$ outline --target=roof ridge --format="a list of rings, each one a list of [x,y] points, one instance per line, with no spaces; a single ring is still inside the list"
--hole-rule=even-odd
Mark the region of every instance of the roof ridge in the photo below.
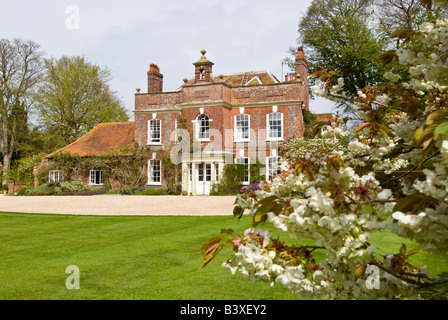
[[[136,122],[132,121],[127,121],[125,122],[109,122],[99,123],[93,128],[92,129],[92,130],[97,127],[103,125],[108,125],[125,124],[133,124]]]

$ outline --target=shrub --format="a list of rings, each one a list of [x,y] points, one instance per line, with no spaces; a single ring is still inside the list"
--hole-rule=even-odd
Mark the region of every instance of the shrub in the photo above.
[[[28,191],[30,196],[45,195],[53,195],[54,193],[55,184],[46,183],[38,186]]]
[[[334,141],[330,141],[327,139],[321,139],[317,138],[311,139],[295,138],[291,138],[282,145],[281,154],[286,161],[294,163],[301,159],[305,159],[311,154],[316,158],[325,158],[331,155],[335,151],[346,151],[346,149],[338,140]]]
[[[17,194],[19,196],[28,196],[30,192],[33,188],[31,187],[24,187],[20,189]]]
[[[89,194],[98,193],[95,188],[80,181],[74,181],[72,182],[47,183],[37,186],[36,188],[28,190],[28,194],[32,196],[39,195],[71,195],[76,194],[80,195],[80,192],[89,192]]]
[[[241,182],[244,178],[247,170],[245,165],[237,164],[228,164],[224,166],[222,175],[220,178],[218,183],[214,184],[210,193],[212,195],[235,195],[239,193],[241,186]]]
[[[140,188],[136,186],[131,186],[133,187],[129,187],[122,189],[118,190],[118,193],[122,195],[129,195],[136,194],[140,189]]]
[[[160,188],[148,187],[144,189],[135,193],[135,194],[142,195],[177,195],[180,194],[176,191],[172,189],[168,188]]]
[[[11,180],[19,181],[29,186],[32,186],[34,182],[34,173],[33,171],[35,166],[36,166],[41,162],[42,158],[46,154],[42,153],[38,153],[40,154],[33,155],[14,161],[11,167],[11,169],[8,175]]]
[[[71,182],[61,182],[59,186],[59,188],[55,194],[72,194],[81,191],[92,191],[96,190],[95,188],[87,184],[80,181],[75,181]]]
[[[241,193],[241,194],[254,192],[258,190],[261,190],[260,184],[258,183],[253,183],[252,185],[245,187],[241,188],[239,192]]]

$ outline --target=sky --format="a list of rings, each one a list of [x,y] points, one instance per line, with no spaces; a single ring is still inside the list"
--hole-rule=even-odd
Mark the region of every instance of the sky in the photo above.
[[[282,60],[289,56],[289,48],[298,46],[297,26],[301,16],[305,14],[312,0],[166,0],[162,1],[146,0],[38,0],[20,0],[10,1],[0,0],[2,16],[0,20],[0,38],[31,40],[40,45],[47,58],[52,57],[83,55],[91,62],[112,71],[111,89],[115,91],[124,104],[132,121],[136,88],[141,88],[141,92],[147,92],[147,73],[150,62],[158,65],[164,77],[164,91],[174,91],[182,85],[182,79],[192,77],[194,73],[193,63],[199,59],[203,49],[207,51],[206,57],[214,63],[213,74],[227,74],[250,71],[270,70],[279,80],[288,71],[286,66],[282,66]],[[333,104],[327,100],[320,98],[310,101],[310,110],[317,113],[333,112]]]

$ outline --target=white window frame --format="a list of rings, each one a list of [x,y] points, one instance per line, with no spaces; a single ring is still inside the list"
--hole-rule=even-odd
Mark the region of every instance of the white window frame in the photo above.
[[[266,118],[267,138],[266,140],[269,141],[283,141],[284,137],[284,124],[283,113],[281,112],[273,112],[268,114],[267,114]],[[270,117],[275,115],[276,116],[280,115],[280,122],[281,128],[280,133],[280,137],[271,137],[271,131],[273,132],[275,131],[272,131],[270,123]]]
[[[219,182],[219,163],[217,162],[215,162],[215,182]]]
[[[198,115],[195,120],[195,133],[197,141],[210,141],[210,122],[212,121],[208,115],[204,113],[202,113]],[[208,128],[207,133],[208,131],[208,137],[200,137],[201,122],[202,121],[198,119],[202,116],[206,116],[208,119]]]
[[[89,175],[89,185],[104,185],[103,176],[103,174],[101,170],[92,169],[94,170],[90,170]],[[99,181],[97,181],[97,172],[99,172]]]
[[[159,119],[151,119],[149,120],[148,121],[148,145],[161,145],[162,143],[162,121]],[[158,139],[154,139],[152,138],[154,130],[155,126],[152,125],[152,123],[157,123],[158,125],[159,137]]]
[[[162,164],[161,160],[157,159],[150,159],[152,160],[148,160],[148,180],[147,184],[150,185],[161,185],[162,183]],[[158,163],[158,169],[156,170],[155,171],[153,166],[157,163]],[[155,173],[158,173],[158,179],[156,179],[160,181],[157,181],[153,178],[157,177],[153,174]]]
[[[53,183],[62,182],[63,180],[63,175],[61,171],[57,170],[49,170],[48,174],[49,174],[48,178],[48,182]]]
[[[247,167],[247,173],[244,180],[239,182],[243,185],[250,185],[250,164],[249,157],[236,157],[235,160],[235,164],[239,164],[246,165]]]
[[[234,141],[237,142],[246,142],[250,141],[250,115],[248,114],[236,114],[234,117]],[[247,137],[243,137],[244,130],[243,129],[244,127],[237,125],[242,122],[247,121],[247,129],[246,134],[247,132]],[[246,118],[247,116],[247,120],[242,119],[244,120],[239,120],[240,117]]]
[[[281,157],[277,156],[270,156],[266,158],[266,180],[270,181],[272,179],[271,178],[275,177],[278,173],[281,162]],[[275,160],[276,162],[276,167],[272,167],[272,166],[274,163]],[[274,173],[275,170],[275,175]]]

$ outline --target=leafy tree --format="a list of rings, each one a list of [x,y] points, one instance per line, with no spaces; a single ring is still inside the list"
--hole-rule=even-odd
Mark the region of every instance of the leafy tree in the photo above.
[[[432,274],[423,266],[414,265],[412,257],[423,251],[436,255],[442,264],[448,262],[448,121],[448,22],[446,18],[435,23],[425,22],[412,34],[413,48],[424,47],[431,48],[431,56],[402,46],[393,51],[393,60],[402,65],[408,74],[404,79],[388,70],[389,81],[362,88],[358,97],[350,99],[331,83],[332,74],[328,70],[317,74],[323,86],[322,94],[350,101],[364,121],[355,131],[356,137],[346,140],[351,134],[342,128],[345,119],[336,116],[330,121],[316,126],[317,141],[313,144],[291,141],[287,143],[281,172],[271,183],[262,185],[262,190],[249,194],[238,195],[235,202],[234,215],[240,218],[247,210],[252,219],[252,227],[239,237],[230,229],[223,229],[220,236],[211,238],[203,246],[203,267],[212,260],[224,245],[232,245],[234,255],[225,264],[233,272],[240,271],[253,280],[282,284],[297,294],[298,298],[327,299],[446,299],[448,278],[446,273]],[[382,255],[371,233],[385,230],[417,243],[418,248],[408,248],[404,243],[391,252]],[[274,227],[298,240],[313,239],[312,245],[290,246],[276,238],[263,226],[264,221],[271,223]],[[399,184],[400,192],[394,192],[378,179],[377,172],[381,172]],[[438,4],[448,7],[448,0],[438,0]]]
[[[110,89],[111,73],[107,68],[103,69],[89,62],[85,57],[79,56],[70,57],[64,56],[59,59],[50,59],[46,61],[46,69],[45,82],[39,91],[39,97],[38,114],[43,125],[51,130],[62,139],[60,147],[74,141],[100,123],[104,122],[125,121],[129,119],[126,110],[114,92]]]
[[[402,32],[406,30],[411,31],[418,29],[421,24],[425,22],[433,22],[446,16],[447,12],[445,8],[433,5],[431,1],[407,0],[376,0],[370,8],[372,14],[377,22],[377,28],[393,38],[400,29]],[[395,39],[399,41],[401,39]]]
[[[2,155],[4,173],[10,169],[11,161],[13,154],[16,150],[18,141],[26,134],[28,112],[32,103],[33,94],[37,85],[41,79],[43,68],[43,52],[39,51],[39,46],[35,43],[31,41],[25,41],[18,39],[11,41],[4,39],[0,41],[0,151]]]
[[[373,1],[360,1],[352,0],[348,1],[336,0],[314,0],[306,13],[299,22],[299,42],[306,52],[310,73],[323,69],[337,71],[344,80],[344,91],[352,97],[357,96],[358,90],[369,85],[382,81],[383,68],[377,60],[378,55],[386,48],[387,39],[368,26],[368,16],[366,9]],[[292,54],[296,53],[294,49],[290,49]]]

